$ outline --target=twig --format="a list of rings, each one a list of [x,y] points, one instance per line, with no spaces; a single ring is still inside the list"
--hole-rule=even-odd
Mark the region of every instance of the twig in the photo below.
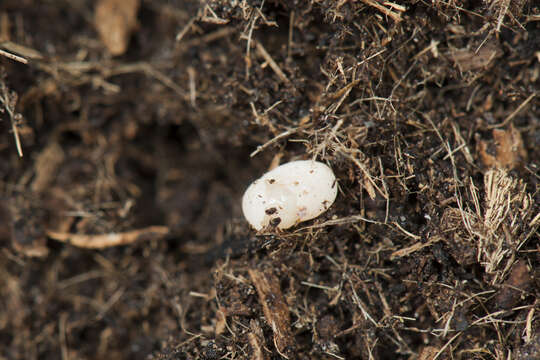
[[[294,11],[291,11],[289,21],[289,25],[288,42],[288,46],[287,59],[290,59],[291,57],[292,50],[293,36],[294,21],[295,13]]]
[[[402,19],[401,15],[402,14],[396,13],[377,2],[378,1],[372,0],[361,0],[361,1],[370,6],[374,7],[380,11],[384,14],[390,17],[395,21],[398,22],[402,21]],[[402,9],[397,9],[400,10]]]
[[[0,55],[1,55],[10,59],[26,64],[28,63],[28,60],[24,58],[11,53],[0,49]]]
[[[451,338],[437,353],[433,358],[432,360],[436,360],[444,351],[454,340],[462,334],[462,332],[459,332]]]
[[[66,332],[66,324],[68,316],[68,314],[64,312],[60,315],[58,328],[60,345],[61,347],[61,356],[62,360],[69,360],[69,353],[67,345]]]
[[[278,76],[281,80],[283,82],[288,84],[290,81],[286,76],[279,66],[273,59],[259,41],[256,44],[256,49],[259,55],[262,56],[272,69]]]
[[[231,20],[219,18],[209,5],[206,5],[203,12],[203,15],[200,20],[204,22],[221,25],[226,24]],[[208,11],[212,15],[210,16],[207,15]]]
[[[349,281],[351,287],[352,293],[353,303],[356,303],[365,319],[370,321],[375,327],[379,327],[379,325],[367,311],[365,308],[365,306],[358,296],[355,289],[351,279],[350,278],[346,279]]]
[[[425,243],[419,242],[417,242],[411,246],[395,251],[390,255],[390,258],[393,259],[402,257],[407,256],[422,249],[426,247],[428,247],[441,240],[441,238],[437,237],[435,237],[435,238]]]
[[[267,147],[283,138],[287,137],[292,134],[298,131],[299,127],[296,127],[281,133],[273,138],[262,145],[258,146],[257,149],[250,154],[250,157],[253,157],[263,150]]]
[[[167,226],[150,226],[149,227],[118,233],[111,233],[91,235],[50,231],[52,230],[47,231],[47,235],[52,239],[71,244],[78,247],[93,249],[101,249],[110,247],[130,244],[140,239],[149,239],[162,238],[170,232]]]
[[[536,96],[536,93],[532,93],[529,97],[522,102],[512,113],[508,115],[502,123],[489,126],[488,125],[488,129],[491,129],[500,127],[504,126],[510,121]]]
[[[196,76],[195,69],[190,66],[187,68],[187,72],[189,77],[190,100],[192,107],[196,108],[196,99],[197,95],[195,79],[195,74]]]
[[[500,32],[500,29],[503,22],[505,16],[508,10],[510,4],[510,0],[503,0],[502,3],[502,5],[499,11],[499,14],[496,28],[496,32]]]
[[[34,60],[40,60],[45,57],[38,51],[32,48],[22,45],[9,41],[0,42],[0,46],[3,50],[3,51],[13,55],[18,57],[24,58],[26,61],[27,59]],[[19,54],[15,55],[14,54]]]
[[[430,44],[413,57],[414,60],[416,60],[427,52],[430,51],[431,51],[434,53],[434,57],[436,58],[437,57],[435,54],[438,54],[437,47],[440,43],[439,41],[431,40]]]
[[[378,190],[378,191],[384,199],[388,199],[390,197],[387,193],[380,189],[380,187],[376,184],[371,175],[365,166],[360,161],[350,154],[344,153],[343,155],[350,159],[364,174],[365,176],[373,187]],[[369,197],[373,197],[372,193]]]
[[[194,18],[191,18],[181,31],[177,34],[175,40],[178,42],[180,42],[185,35],[189,31],[191,27],[197,19],[197,17],[192,17]]]
[[[235,32],[235,29],[231,27],[224,27],[212,32],[207,34],[200,37],[189,40],[182,44],[183,47],[195,46],[197,45],[209,43],[218,40],[231,34]]]
[[[403,228],[398,222],[394,222],[393,224],[401,231],[408,236],[414,239],[415,240],[420,240],[421,238],[420,236],[413,234]]]
[[[359,215],[354,215],[352,216],[329,220],[319,224],[316,224],[300,228],[294,232],[296,233],[300,233],[305,230],[312,229],[323,228],[329,226],[337,225],[352,224],[362,221],[375,224],[383,225],[384,223],[377,221],[368,219]]]

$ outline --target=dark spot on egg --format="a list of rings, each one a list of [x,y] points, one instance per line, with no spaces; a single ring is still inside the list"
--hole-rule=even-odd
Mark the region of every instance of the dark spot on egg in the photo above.
[[[270,220],[270,224],[273,226],[278,226],[281,222],[281,218],[277,217],[275,218],[274,218]]]
[[[274,206],[273,208],[266,209],[265,212],[266,214],[271,215],[277,212],[277,210]]]

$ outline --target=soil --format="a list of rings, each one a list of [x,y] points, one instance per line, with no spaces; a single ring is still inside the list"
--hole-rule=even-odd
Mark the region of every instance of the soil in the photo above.
[[[51,1],[3,0],[0,4],[0,247],[0,359],[498,359],[540,359],[540,6],[535,0],[434,1],[232,0]],[[338,177],[339,194],[333,206],[319,217],[283,231],[269,228],[257,233],[244,220],[239,202],[248,184],[278,163],[311,158],[327,163]]]

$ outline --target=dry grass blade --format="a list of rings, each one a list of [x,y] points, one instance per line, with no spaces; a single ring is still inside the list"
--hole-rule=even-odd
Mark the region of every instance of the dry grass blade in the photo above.
[[[383,14],[391,18],[395,21],[398,22],[402,21],[402,18],[400,13],[399,12],[395,12],[380,4],[378,1],[374,0],[360,0],[366,4],[375,8],[382,12]],[[399,11],[405,11],[404,7],[398,4],[392,3],[387,1],[383,4],[387,4],[393,8]]]
[[[17,151],[19,156],[23,158],[23,152],[18,130],[18,126],[22,120],[22,115],[18,114],[15,109],[17,102],[18,98],[16,93],[9,90],[5,83],[5,76],[6,75],[2,74],[0,80],[0,105],[2,105],[5,112],[7,112],[11,122],[11,127],[15,141]]]
[[[273,138],[262,145],[258,146],[257,149],[250,154],[250,157],[253,157],[266,148],[282,139],[286,138],[291,135],[295,133],[299,130],[299,126],[285,131],[279,134]]]
[[[438,242],[442,239],[438,237],[434,237],[429,240],[429,241],[425,243],[419,242],[416,243],[411,246],[395,251],[391,254],[391,259],[407,256],[413,253],[421,250],[432,245],[437,242]]]
[[[504,126],[513,119],[516,115],[520,113],[523,108],[538,94],[535,92],[531,94],[517,107],[517,108],[504,119],[504,121],[498,124],[489,126],[489,128],[496,128]]]
[[[24,61],[33,60],[41,60],[45,58],[42,53],[32,48],[16,43],[9,41],[0,42],[0,47],[6,52],[15,56],[19,57],[24,58]]]
[[[276,73],[281,80],[282,82],[287,84],[291,82],[289,80],[287,77],[276,62],[273,59],[260,42],[257,42],[256,45],[257,53],[264,58],[266,62],[270,65],[271,69]]]

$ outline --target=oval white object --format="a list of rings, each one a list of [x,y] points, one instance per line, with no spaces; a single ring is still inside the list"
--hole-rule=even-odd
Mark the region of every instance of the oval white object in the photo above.
[[[300,222],[315,218],[327,210],[333,203],[337,195],[337,182],[333,171],[326,165],[320,162],[309,160],[303,160],[286,163],[268,172],[251,184],[243,195],[242,204],[243,213],[248,222],[257,230],[261,230],[269,225],[281,229],[289,228]]]

